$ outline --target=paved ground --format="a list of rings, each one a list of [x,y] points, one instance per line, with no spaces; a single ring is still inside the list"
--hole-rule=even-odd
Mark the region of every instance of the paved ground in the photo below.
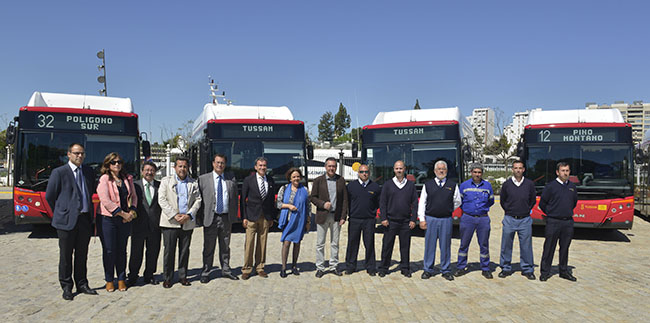
[[[57,278],[58,246],[51,230],[7,225],[0,235],[0,321],[110,321],[218,321],[222,322],[259,321],[309,322],[316,321],[517,321],[642,321],[650,319],[647,304],[650,294],[650,252],[650,223],[636,217],[634,229],[626,231],[598,231],[578,230],[571,247],[570,262],[578,282],[572,283],[554,276],[548,282],[530,281],[517,274],[502,280],[496,277],[499,270],[495,264],[495,280],[483,279],[478,268],[478,245],[473,243],[470,250],[471,273],[448,283],[438,275],[428,280],[421,280],[423,247],[422,233],[412,241],[411,254],[413,278],[408,279],[395,272],[383,278],[369,276],[363,271],[342,278],[329,274],[320,279],[315,278],[315,231],[305,237],[300,258],[301,275],[283,279],[279,277],[280,247],[278,231],[270,234],[268,256],[270,278],[253,277],[247,281],[233,281],[217,278],[205,286],[194,279],[190,288],[176,284],[168,290],[152,285],[134,287],[125,292],[106,293],[103,289],[101,255],[101,246],[98,239],[91,240],[88,265],[90,285],[99,291],[99,296],[77,295],[72,302],[62,300]],[[491,257],[497,264],[500,241],[502,210],[496,206],[492,213]],[[202,230],[195,230],[192,242],[190,265],[192,277],[197,274],[201,263]],[[234,233],[232,239],[232,264],[239,275],[243,259],[244,233]],[[536,230],[534,240],[535,263],[539,264],[543,239],[542,230]],[[452,244],[452,263],[454,267],[459,241],[456,231]],[[346,254],[347,224],[342,233],[341,255]],[[380,250],[382,236],[379,232],[376,236],[376,251]],[[518,264],[518,250],[512,257]],[[394,255],[399,255],[397,242]]]

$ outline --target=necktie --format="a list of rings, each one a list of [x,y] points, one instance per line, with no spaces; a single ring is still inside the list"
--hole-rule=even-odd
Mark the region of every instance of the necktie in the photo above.
[[[223,213],[223,199],[222,180],[222,176],[218,176],[217,194],[216,213],[219,214]]]
[[[444,184],[444,182],[443,181],[439,181],[439,187],[442,188]]]
[[[264,179],[263,177],[260,183],[260,192],[262,200],[264,200],[267,194],[264,181]]]
[[[76,184],[78,188],[79,189],[82,208],[82,212],[87,212],[89,211],[88,206],[88,202],[86,197],[86,193],[84,189],[83,180],[83,176],[79,166],[75,171],[76,175]]]
[[[147,182],[145,184],[145,194],[146,200],[149,206],[150,204],[151,206],[152,197],[150,191],[150,184],[151,183]]]

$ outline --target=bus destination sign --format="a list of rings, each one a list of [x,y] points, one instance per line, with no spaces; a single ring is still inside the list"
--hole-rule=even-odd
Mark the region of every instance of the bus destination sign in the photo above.
[[[27,118],[24,121],[22,117],[20,121],[23,127],[47,130],[70,130],[93,131],[116,132],[124,132],[125,126],[125,120],[121,117],[97,115],[75,114],[40,112],[30,112],[32,111],[21,114]]]
[[[585,143],[618,142],[618,129],[606,128],[558,128],[554,129],[531,129],[526,132],[526,140],[529,142],[552,142],[567,143],[576,142]]]
[[[252,139],[259,138],[282,139],[300,139],[304,138],[304,131],[301,125],[269,124],[209,124],[209,131],[212,132],[210,138],[227,138]]]
[[[434,140],[452,140],[457,139],[458,135],[454,135],[453,126],[416,126],[412,127],[386,128],[364,130],[364,140],[369,140],[366,142],[390,142],[411,141]]]

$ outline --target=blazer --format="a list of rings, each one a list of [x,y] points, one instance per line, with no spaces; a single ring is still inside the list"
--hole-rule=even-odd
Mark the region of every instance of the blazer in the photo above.
[[[326,174],[314,179],[310,196],[310,201],[317,207],[316,220],[316,224],[323,224],[326,220],[327,216],[331,211],[324,209],[324,204],[330,200],[327,184]],[[344,178],[337,174],[336,175],[336,192],[335,219],[336,221],[345,220],[347,219],[348,209],[348,200],[346,184]]]
[[[216,207],[216,203],[214,183],[214,171],[199,176],[199,189],[202,197],[201,210],[197,215],[197,225],[207,227],[212,224]],[[224,174],[224,183],[227,189],[229,198],[228,202],[228,216],[231,223],[236,219],[238,212],[238,197],[237,184],[231,176]]]
[[[262,200],[257,178],[257,172],[245,178],[243,182],[240,205],[240,209],[242,220],[244,219],[255,222],[259,219],[260,215],[264,215],[267,220],[272,221],[276,218],[278,211],[275,204],[275,195],[277,191],[272,176],[266,176],[268,187],[266,197]]]
[[[195,220],[198,215],[201,204],[201,196],[197,181],[188,176],[188,181],[187,185],[188,195],[188,214],[190,214],[192,218],[181,226],[174,218],[175,215],[179,214],[178,201],[178,197],[176,191],[176,187],[178,183],[176,179],[176,173],[162,178],[158,192],[158,203],[161,208],[161,215],[159,225],[164,228],[181,228],[187,231],[192,230],[195,226]]]
[[[100,203],[99,210],[101,215],[112,217],[116,210],[121,208],[120,201],[119,190],[115,181],[111,180],[108,174],[103,174],[99,180],[97,191]],[[127,197],[127,201],[130,200],[130,205],[135,211],[137,208],[138,199],[135,193],[135,189],[132,176],[128,175],[127,179],[122,182],[127,185],[126,186],[128,194]]]
[[[70,166],[68,163],[54,169],[50,176],[46,190],[46,200],[52,212],[52,226],[57,229],[70,231],[75,227],[82,207],[80,200],[81,193],[76,185],[74,175]],[[92,196],[95,191],[95,175],[93,170],[86,165],[82,165],[81,170],[84,176],[86,187],[88,191],[87,198],[91,211],[91,216],[93,212]]]
[[[138,202],[137,207],[137,217],[132,222],[132,234],[136,235],[141,234],[143,235],[147,233],[160,231],[160,219],[162,210],[158,202],[158,193],[160,185],[160,181],[154,180],[153,187],[152,186],[153,192],[151,205],[147,204],[144,188],[145,180],[142,179],[135,182],[135,190]]]

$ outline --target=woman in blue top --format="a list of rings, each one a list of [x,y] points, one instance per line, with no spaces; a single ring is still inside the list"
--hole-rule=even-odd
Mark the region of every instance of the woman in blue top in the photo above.
[[[305,233],[309,232],[310,222],[310,212],[308,195],[308,190],[301,182],[302,174],[299,169],[294,167],[288,170],[286,177],[290,184],[282,186],[278,192],[277,204],[277,208],[281,210],[278,227],[283,230],[281,237],[282,246],[282,269],[280,275],[283,279],[287,277],[286,266],[290,246],[293,241],[293,258],[292,273],[298,276],[297,262],[300,249],[300,243]]]

